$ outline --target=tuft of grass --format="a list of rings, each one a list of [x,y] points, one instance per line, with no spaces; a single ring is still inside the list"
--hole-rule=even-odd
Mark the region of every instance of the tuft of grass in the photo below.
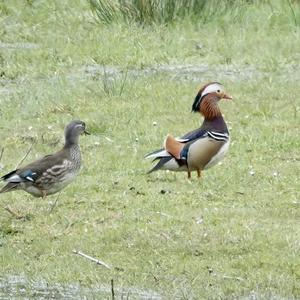
[[[154,0],[149,1],[139,0],[133,0],[129,1],[119,0],[115,1],[99,0],[90,0],[90,4],[100,21],[107,23],[122,19],[126,21],[132,21],[140,23],[154,23],[165,24],[189,17],[202,19],[204,23],[211,18],[214,18],[228,12],[233,10],[241,12],[244,11],[244,5],[247,5],[253,1],[230,1],[230,0],[219,2],[220,1],[194,0],[183,1],[167,0],[162,1]]]
[[[191,0],[185,1],[179,0],[163,0],[165,1],[153,0],[148,1],[140,0],[116,0],[112,1],[106,0],[89,0],[92,9],[100,21],[107,24],[117,21],[137,22],[141,24],[165,24],[172,23],[187,18],[203,23],[210,23],[221,19],[235,23],[240,22],[246,18],[250,19],[249,17],[254,9],[256,14],[260,11],[256,10],[259,6],[262,11],[269,11],[269,18],[281,22],[286,18],[298,26],[300,21],[300,5],[298,1],[283,0],[279,0],[275,2],[266,1],[244,0],[235,1],[229,0],[223,1]]]

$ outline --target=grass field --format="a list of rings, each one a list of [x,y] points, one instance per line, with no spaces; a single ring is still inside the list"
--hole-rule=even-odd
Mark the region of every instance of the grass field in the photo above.
[[[2,175],[13,169],[33,143],[32,148],[24,163],[59,149],[63,142],[63,128],[72,119],[84,120],[92,135],[80,138],[84,166],[76,181],[62,192],[56,206],[52,209],[56,196],[51,196],[44,202],[23,192],[1,194],[0,233],[1,297],[10,292],[37,296],[29,286],[32,282],[46,282],[50,287],[79,285],[86,289],[107,286],[106,299],[110,297],[109,284],[113,278],[117,300],[123,291],[131,299],[300,299],[300,185],[299,181],[300,163],[300,107],[299,62],[300,8],[297,2],[274,1],[272,5],[253,3],[241,16],[230,10],[207,21],[186,18],[168,25],[142,25],[118,20],[108,25],[100,23],[87,1],[23,1],[0,1],[0,148],[4,150],[0,163]],[[199,126],[202,120],[199,115],[190,113],[192,103],[199,87],[208,81],[221,81],[234,98],[232,102],[222,102],[221,107],[230,129],[232,145],[223,164],[206,171],[202,180],[188,180],[186,174],[161,172],[145,175],[152,165],[143,159],[144,154],[160,147],[167,132],[178,136]],[[74,248],[104,261],[114,267],[109,270],[71,253]],[[25,277],[24,290],[15,291],[5,284],[13,276]],[[27,217],[21,220],[14,219],[3,207],[9,206]],[[94,291],[93,298],[102,297]]]

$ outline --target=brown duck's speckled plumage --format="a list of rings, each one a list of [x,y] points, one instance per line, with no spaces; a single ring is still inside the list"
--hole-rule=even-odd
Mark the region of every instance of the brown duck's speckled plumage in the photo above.
[[[34,196],[39,197],[49,195],[58,192],[72,181],[80,170],[81,162],[81,158],[80,149],[78,143],[78,138],[81,133],[87,133],[85,130],[85,123],[81,121],[73,121],[67,125],[65,131],[65,145],[61,150],[53,154],[44,156],[44,157],[25,166],[9,173],[3,176],[1,179],[8,182],[0,191],[2,193],[18,189],[23,189]]]

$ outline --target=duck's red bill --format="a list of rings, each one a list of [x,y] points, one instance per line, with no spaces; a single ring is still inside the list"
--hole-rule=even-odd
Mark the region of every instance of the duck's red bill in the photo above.
[[[224,93],[223,97],[221,98],[225,99],[229,99],[229,100],[233,99],[232,96],[229,95]]]

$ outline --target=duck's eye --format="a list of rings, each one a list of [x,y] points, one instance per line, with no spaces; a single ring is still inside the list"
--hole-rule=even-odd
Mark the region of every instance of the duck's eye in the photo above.
[[[220,93],[220,90],[217,90],[217,93]]]

